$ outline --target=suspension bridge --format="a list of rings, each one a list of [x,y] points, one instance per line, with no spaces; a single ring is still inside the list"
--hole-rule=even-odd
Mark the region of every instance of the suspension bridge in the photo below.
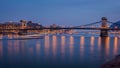
[[[35,28],[30,29],[32,28],[26,28],[22,29],[24,28],[20,29],[0,29],[0,31],[10,30],[14,31],[12,30],[16,31],[14,30],[25,31],[23,32],[30,30],[37,30],[50,29],[56,29],[54,30],[61,29],[68,29],[72,30],[70,29],[84,30],[100,30],[100,35],[101,37],[105,37],[108,36],[108,31],[111,30],[120,30],[120,28],[113,28],[109,27],[114,23],[109,21],[108,21],[106,17],[102,17],[101,20],[101,21],[96,22],[88,24],[78,26],[68,27],[51,27],[53,28],[49,27]],[[24,26],[23,25],[23,27],[24,27]]]

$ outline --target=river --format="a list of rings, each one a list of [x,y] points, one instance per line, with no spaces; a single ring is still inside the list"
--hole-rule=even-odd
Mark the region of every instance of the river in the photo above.
[[[68,35],[64,34],[62,35],[45,35],[43,39],[36,39],[18,40],[10,40],[6,39],[0,40],[0,68],[99,68],[101,65],[115,57],[116,55],[120,54],[120,38],[116,36],[111,36],[104,38],[99,37],[99,34],[98,36],[94,35]]]

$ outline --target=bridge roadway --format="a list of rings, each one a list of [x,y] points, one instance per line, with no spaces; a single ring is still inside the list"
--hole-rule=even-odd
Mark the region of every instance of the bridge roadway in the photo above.
[[[87,27],[89,28],[79,27],[81,28],[75,27],[66,27],[62,28],[34,28],[36,29],[31,28],[21,29],[0,29],[0,31],[3,30],[37,30],[50,29],[71,29],[84,30],[120,30],[120,28],[91,28]]]

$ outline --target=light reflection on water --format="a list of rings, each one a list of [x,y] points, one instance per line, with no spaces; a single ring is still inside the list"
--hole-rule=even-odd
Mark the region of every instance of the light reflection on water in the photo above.
[[[44,44],[45,48],[44,46],[46,55],[47,57],[49,54],[50,41],[50,37],[49,36],[45,36],[45,41],[44,42],[45,46]]]
[[[90,41],[90,46],[91,44],[90,49],[92,55],[94,50],[94,45],[95,37],[93,36],[91,36]]]
[[[72,59],[74,50],[74,37],[72,36],[70,36],[70,41],[68,42],[70,42],[69,46],[70,52],[70,59]]]
[[[0,41],[0,57],[4,56],[3,55],[3,50],[2,41]]]
[[[114,45],[113,45],[114,47],[113,51],[114,49],[113,54],[116,55],[118,54],[118,38],[116,37],[114,37]]]
[[[17,63],[17,66],[22,66],[22,64],[27,66],[28,67],[34,68],[36,66],[41,67],[45,67],[49,68],[49,66],[54,67],[55,64],[55,68],[58,66],[62,66],[62,68],[63,68],[65,64],[70,66],[74,66],[87,68],[86,66],[87,64],[90,68],[94,68],[98,67],[103,63],[114,57],[118,54],[120,53],[120,51],[119,47],[120,47],[119,43],[120,39],[117,37],[102,37],[104,38],[92,36],[88,37],[82,36],[78,36],[56,35],[48,35],[43,38],[45,39],[40,39],[22,40],[0,40],[0,59],[2,59],[2,61],[0,61],[1,64],[0,65],[4,67],[6,64],[7,62],[8,66],[14,67],[14,64]],[[14,36],[10,35],[7,37],[11,38]],[[51,64],[52,62],[52,66]],[[84,65],[85,63],[86,65]]]
[[[66,37],[65,36],[61,36],[61,52],[62,56],[61,54],[63,60],[64,60],[65,52],[65,43]]]
[[[101,37],[98,37],[98,49],[100,52],[101,48]]]
[[[57,45],[57,36],[53,35],[52,38],[52,48],[54,59],[56,57],[56,53]]]
[[[85,38],[86,37],[82,36],[80,38],[80,56],[83,57],[84,54],[84,50]],[[82,58],[82,59],[83,59],[84,58]]]

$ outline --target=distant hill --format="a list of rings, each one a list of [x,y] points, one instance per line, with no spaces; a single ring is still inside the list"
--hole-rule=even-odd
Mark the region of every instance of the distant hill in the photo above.
[[[120,21],[118,21],[114,23],[109,27],[112,28],[120,28]]]

